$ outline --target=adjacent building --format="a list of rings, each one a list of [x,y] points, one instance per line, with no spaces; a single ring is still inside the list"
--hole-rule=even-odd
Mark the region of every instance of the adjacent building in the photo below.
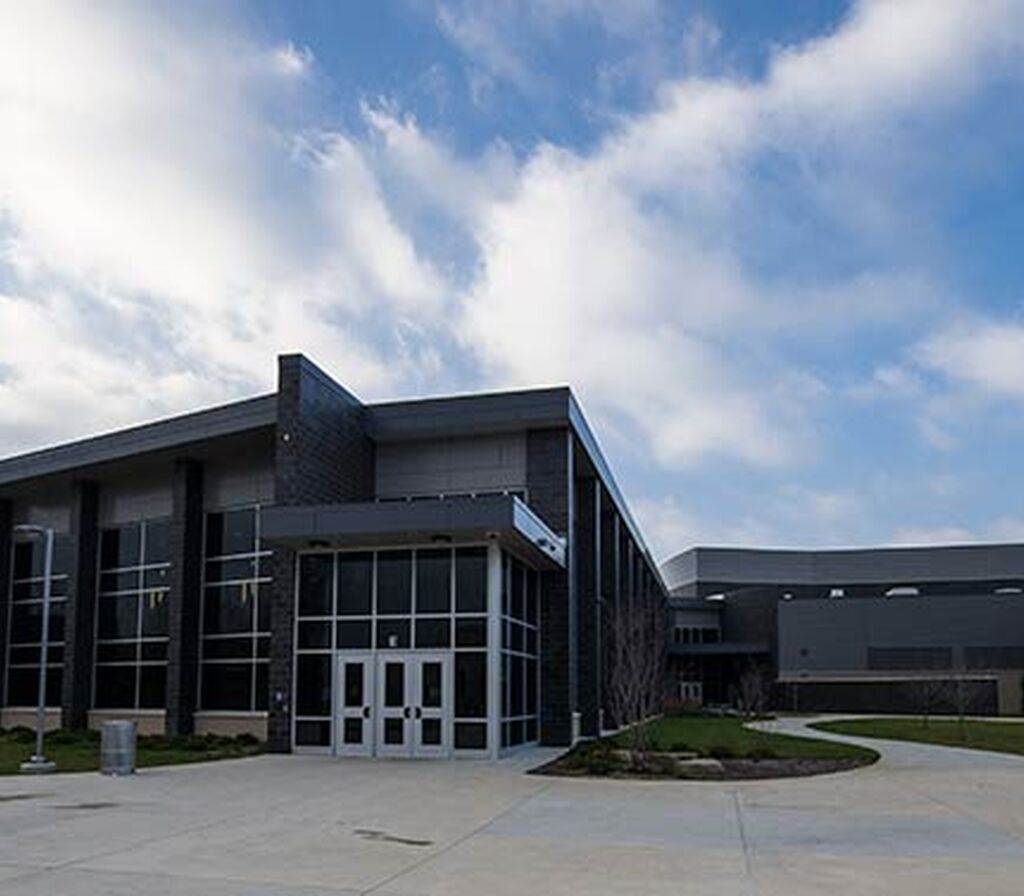
[[[1015,714],[1024,712],[1024,545],[1006,544],[843,550],[764,550],[696,547],[671,558],[662,569],[671,597],[670,653],[672,682],[679,696],[707,703],[735,703],[744,674],[764,674],[772,684],[772,698],[777,707],[796,710],[883,711],[905,712],[932,711]]]
[[[663,601],[661,578],[581,411],[569,388],[364,404],[302,355],[280,357],[276,393],[0,461],[0,725],[27,723],[36,702],[42,615],[43,559],[38,541],[18,535],[19,524],[55,529],[58,547],[51,582],[48,711],[51,725],[94,726],[107,717],[136,718],[144,732],[255,733],[277,751],[312,750],[340,755],[491,756],[527,743],[568,744],[609,724],[607,626],[611,614],[638,601]]]

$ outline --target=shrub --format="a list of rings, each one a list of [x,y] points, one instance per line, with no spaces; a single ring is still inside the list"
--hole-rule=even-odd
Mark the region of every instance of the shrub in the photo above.
[[[721,744],[717,744],[710,747],[707,752],[708,756],[715,759],[733,759],[736,755],[734,750],[729,746]]]
[[[260,746],[262,742],[258,737],[250,733],[243,733],[235,736],[235,743],[239,746],[248,748]]]
[[[33,743],[36,737],[35,733],[32,729],[25,726],[15,726],[8,730],[7,734],[7,738],[14,743],[24,744]]]
[[[778,754],[771,747],[765,746],[753,747],[747,754],[747,757],[754,760],[761,760],[774,759],[778,758]]]
[[[588,774],[601,776],[610,774],[624,767],[624,763],[615,747],[608,741],[600,740],[583,743],[574,748],[564,759],[565,767],[571,770],[578,771]]]
[[[46,736],[46,742],[53,745],[87,745],[93,742],[90,732],[82,730],[75,730],[62,729],[50,732]]]
[[[685,753],[698,752],[688,744],[680,741],[671,743],[668,747],[668,752],[681,753]]]

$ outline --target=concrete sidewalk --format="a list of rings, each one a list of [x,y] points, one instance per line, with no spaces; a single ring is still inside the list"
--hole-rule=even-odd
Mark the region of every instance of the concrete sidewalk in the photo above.
[[[428,894],[702,894],[861,894],[1019,896],[1024,885],[1024,758],[871,741],[886,757],[878,765],[844,774],[775,782],[608,782],[530,777],[522,772],[530,757],[503,763],[375,761],[275,756],[194,766],[147,770],[130,779],[107,779],[95,774],[0,779],[0,890],[5,896],[111,894],[238,896],[242,894],[379,894],[385,896]],[[805,719],[780,722],[794,731]]]

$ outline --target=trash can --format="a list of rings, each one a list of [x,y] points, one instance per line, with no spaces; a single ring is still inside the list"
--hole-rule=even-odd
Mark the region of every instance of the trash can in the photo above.
[[[129,775],[135,773],[137,733],[137,725],[136,721],[114,720],[102,723],[101,740],[101,773],[107,775]]]

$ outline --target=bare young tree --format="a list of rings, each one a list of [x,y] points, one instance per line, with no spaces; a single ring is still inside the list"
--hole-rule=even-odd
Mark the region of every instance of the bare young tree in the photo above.
[[[914,704],[921,715],[923,727],[928,727],[929,717],[943,706],[948,704],[950,697],[950,682],[945,679],[934,677],[922,677],[908,682],[906,687]]]
[[[651,737],[647,722],[662,712],[666,696],[665,670],[667,617],[664,602],[655,597],[622,602],[611,615],[610,636],[611,669],[609,679],[609,704],[617,723],[626,729],[631,761],[634,767],[645,767],[651,748]]]
[[[770,688],[770,681],[768,671],[762,664],[749,660],[739,677],[738,698],[738,708],[743,716],[749,719],[764,715],[768,700]]]

